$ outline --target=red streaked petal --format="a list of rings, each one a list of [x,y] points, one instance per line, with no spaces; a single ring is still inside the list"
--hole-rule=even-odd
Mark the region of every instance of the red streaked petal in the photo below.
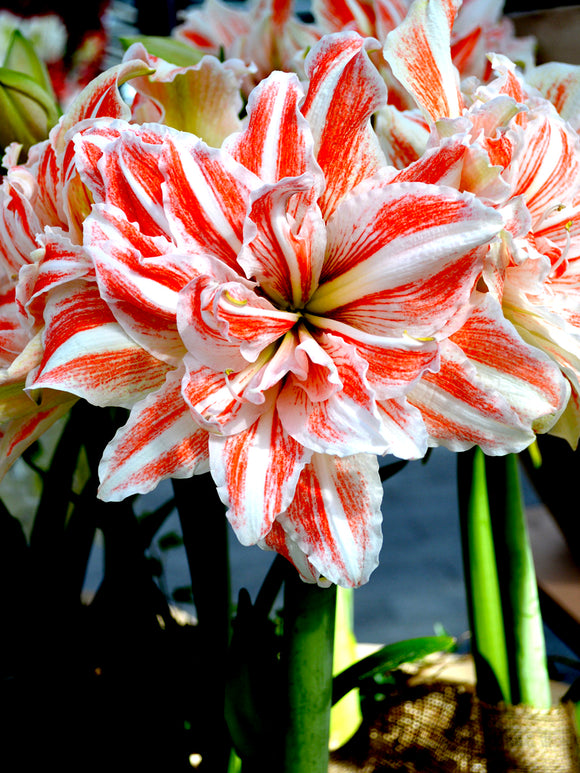
[[[443,117],[456,117],[460,115],[463,104],[457,72],[452,62],[451,53],[450,32],[456,10],[456,2],[440,0],[415,0],[411,6],[405,20],[387,36],[384,54],[398,80],[407,88],[427,117],[434,121]]]
[[[116,434],[105,450],[99,468],[100,485],[99,497],[106,501],[119,501],[130,495],[147,493],[155,488],[160,481],[169,478],[187,478],[208,470],[208,459],[207,432],[195,423],[181,395],[182,371],[170,371],[164,384],[134,406],[127,422]]]
[[[311,461],[304,469],[300,477],[292,505],[278,520],[290,540],[295,543],[325,580],[346,587],[357,587],[367,582],[372,571],[376,568],[382,540],[382,522],[381,503],[383,491],[378,474],[378,465],[376,457],[364,454],[340,458],[315,453]]]
[[[29,387],[60,389],[84,398],[96,405],[111,405],[129,407],[164,380],[168,365],[157,360],[126,336],[99,295],[95,284],[79,282],[55,289],[47,302],[45,313],[46,327],[43,334],[44,353],[34,381]]]
[[[298,320],[297,314],[277,310],[269,301],[256,293],[254,289],[239,281],[213,281],[222,273],[224,280],[228,278],[225,266],[217,266],[211,277],[203,275],[193,281],[180,293],[177,314],[179,332],[186,347],[199,362],[215,370],[233,372],[240,370],[249,362],[254,362],[265,348],[284,336]],[[230,270],[229,279],[234,274]]]
[[[503,219],[497,211],[483,205],[470,194],[462,194],[450,188],[414,183],[399,183],[371,188],[345,200],[327,226],[328,248],[320,285],[305,309],[310,314],[330,317],[376,335],[399,336],[405,333],[416,338],[427,338],[439,333],[458,311],[465,307],[482,266],[482,256],[477,249],[478,245],[486,245],[503,227]]]
[[[298,178],[287,178],[272,186],[265,186],[252,193],[244,235],[244,244],[238,260],[249,278],[254,278],[268,297],[282,308],[302,308],[317,285],[322,267],[326,242],[326,230],[316,202],[317,190],[311,176],[306,174]]]
[[[285,177],[296,177],[306,172],[314,173],[318,170],[314,161],[313,138],[308,124],[300,110],[300,105],[305,95],[296,74],[274,72],[251,92],[248,102],[248,124],[245,130],[226,141],[224,147],[232,156],[266,183],[272,184]]]
[[[380,46],[374,39],[365,39],[354,33],[346,32],[326,36],[310,51],[306,60],[306,70],[310,80],[306,99],[302,109],[313,131],[318,162],[325,175],[326,185],[320,204],[325,220],[331,215],[342,198],[360,182],[374,174],[386,162],[370,122],[370,116],[386,102],[386,87],[377,69],[369,59],[368,51]]]
[[[342,388],[332,390],[325,399],[312,399],[312,388],[306,390],[296,375],[287,380],[278,397],[277,404],[280,417],[286,431],[300,443],[318,453],[328,453],[338,456],[345,456],[360,452],[383,453],[386,445],[373,391],[369,386],[366,376],[368,365],[356,352],[353,346],[348,346],[340,337],[327,334],[320,336],[320,345],[335,367]]]
[[[223,438],[211,436],[209,443],[211,472],[221,498],[228,508],[227,516],[240,542],[245,545],[251,545],[264,538],[271,528],[275,518],[291,504],[300,473],[312,454],[288,435],[284,430],[274,406],[264,413],[246,431]]]
[[[40,406],[29,400],[31,408],[29,412],[2,425],[0,433],[0,481],[8,470],[27,448],[34,442],[59,419],[67,413],[77,399],[70,395],[59,391],[43,390]]]

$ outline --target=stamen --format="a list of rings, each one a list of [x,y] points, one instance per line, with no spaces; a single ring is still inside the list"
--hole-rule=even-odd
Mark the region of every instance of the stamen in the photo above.
[[[225,382],[229,392],[232,396],[235,401],[241,404],[247,403],[249,401],[244,398],[239,396],[234,390],[229,377],[234,371],[231,369],[226,369],[224,372]]]
[[[566,235],[566,243],[559,258],[553,265],[550,272],[553,276],[558,269],[566,259],[571,245],[571,228],[573,224],[573,220],[569,220],[565,225]]]

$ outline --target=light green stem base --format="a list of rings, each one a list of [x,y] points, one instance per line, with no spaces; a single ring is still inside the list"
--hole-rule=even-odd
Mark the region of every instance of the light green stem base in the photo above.
[[[329,760],[329,738],[336,597],[336,587],[324,588],[302,582],[292,567],[288,574],[285,587],[284,622],[284,652],[287,682],[287,711],[284,741],[284,773],[327,773]]]

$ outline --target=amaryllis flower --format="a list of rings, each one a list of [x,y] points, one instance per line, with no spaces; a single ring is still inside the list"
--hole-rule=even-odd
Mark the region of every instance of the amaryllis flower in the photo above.
[[[433,0],[415,3],[404,23],[386,38],[385,55],[399,79],[411,93],[431,126],[430,150],[401,174],[409,180],[426,166],[434,168],[433,159],[447,160],[437,168],[448,182],[454,169],[457,186],[472,191],[503,213],[505,225],[503,236],[489,251],[478,292],[494,297],[475,299],[480,311],[469,321],[469,337],[463,329],[452,339],[469,361],[474,380],[488,377],[486,358],[472,349],[471,341],[509,338],[513,351],[509,359],[498,356],[494,375],[495,389],[520,417],[538,398],[548,406],[568,401],[567,412],[577,413],[577,343],[571,313],[574,303],[557,292],[553,280],[565,273],[571,242],[571,225],[576,210],[580,167],[579,139],[538,92],[531,93],[511,62],[499,54],[489,57],[496,76],[487,84],[471,85],[469,94],[463,93],[451,56],[450,31],[453,22],[453,4]],[[427,415],[424,387],[428,380],[434,389],[429,398],[440,407],[431,423],[433,437],[457,450],[472,441],[475,423],[466,415],[466,435],[462,446],[457,425],[458,413],[453,404],[437,398],[437,389],[457,394],[459,381],[455,375],[452,386],[445,366],[419,386],[420,399],[414,403]],[[553,419],[561,413],[562,407],[543,428],[562,435],[562,421],[571,444],[577,443],[580,423],[569,416],[554,426]],[[465,148],[460,158],[469,158],[469,169],[447,150]],[[492,454],[498,436],[492,431],[492,443],[477,441]],[[558,322],[554,311],[558,303],[563,311]],[[488,161],[473,150],[479,146],[487,155]],[[512,371],[509,364],[522,366]],[[560,367],[560,379],[553,370]]]
[[[369,119],[385,99],[384,83],[366,52],[377,44],[351,32],[325,38],[310,54],[305,65],[310,79],[306,95],[295,75],[274,72],[249,97],[247,127],[216,150],[194,136],[156,125],[138,126],[107,120],[75,136],[75,166],[95,203],[84,223],[83,247],[91,257],[104,310],[96,304],[86,313],[92,330],[82,345],[100,347],[94,367],[117,375],[115,350],[106,361],[106,334],[109,312],[130,338],[168,367],[165,383],[134,404],[128,421],[105,450],[101,466],[101,497],[112,500],[152,489],[164,477],[183,477],[210,469],[236,534],[244,544],[257,543],[288,555],[307,579],[353,585],[365,582],[376,564],[381,541],[381,487],[375,455],[390,452],[405,458],[423,455],[428,437],[420,412],[405,397],[426,372],[439,369],[439,346],[465,322],[488,244],[502,228],[502,217],[470,194],[420,181],[392,183]],[[72,378],[65,361],[75,354],[75,301],[56,291],[47,304],[44,358],[33,387],[60,388],[91,400],[92,366]]]
[[[70,138],[78,125],[88,126],[97,116],[130,117],[129,107],[121,100],[118,87],[126,78],[149,71],[148,65],[137,59],[112,68],[91,83],[53,129],[48,140],[31,147],[26,163],[18,164],[19,147],[14,144],[8,149],[4,161],[8,170],[0,188],[0,377],[0,477],[30,444],[71,407],[77,398],[64,390],[25,391],[45,355],[42,336],[48,288],[67,287],[64,293],[76,299],[95,291],[94,270],[82,247],[82,220],[91,207],[89,197],[71,164]],[[153,384],[160,370],[162,378],[166,369],[127,337],[109,313],[109,351],[114,340],[120,364],[125,363],[126,377],[132,372],[149,372]],[[120,398],[113,382],[103,372],[100,382],[106,389],[108,399],[116,404]],[[80,337],[87,329],[78,310],[91,308],[89,297],[78,304],[75,331]],[[72,376],[89,356],[80,346],[75,361],[66,361]]]

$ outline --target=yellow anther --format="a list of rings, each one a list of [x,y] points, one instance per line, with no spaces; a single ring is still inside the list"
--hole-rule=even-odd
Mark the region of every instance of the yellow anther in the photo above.
[[[237,299],[230,295],[228,291],[226,290],[225,289],[224,294],[227,300],[234,305],[239,306],[244,306],[248,304],[248,300],[246,299]]]

